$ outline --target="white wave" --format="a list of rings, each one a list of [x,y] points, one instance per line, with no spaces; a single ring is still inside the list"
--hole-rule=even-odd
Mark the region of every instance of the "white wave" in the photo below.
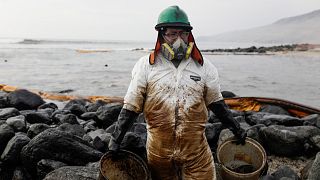
[[[0,44],[13,44],[18,43],[24,40],[25,39],[19,38],[0,38]]]

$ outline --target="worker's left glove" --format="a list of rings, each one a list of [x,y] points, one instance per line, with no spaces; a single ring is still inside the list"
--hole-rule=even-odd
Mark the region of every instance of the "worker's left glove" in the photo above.
[[[122,109],[118,117],[118,119],[116,123],[115,129],[109,142],[108,147],[109,151],[111,151],[114,155],[118,154],[118,153],[120,149],[120,145],[126,133],[132,126],[139,114],[133,111],[128,110],[126,109]]]
[[[243,128],[239,127],[241,128],[237,130],[234,134],[236,138],[236,142],[237,146],[239,144],[243,145],[245,144],[245,140],[247,136],[247,133]]]
[[[245,141],[247,134],[245,130],[241,128],[239,123],[233,116],[227,105],[225,104],[224,100],[219,100],[221,101],[214,102],[212,103],[208,106],[211,111],[217,116],[222,123],[222,124],[226,126],[232,131],[235,136],[237,140],[236,143],[239,144],[245,144]]]

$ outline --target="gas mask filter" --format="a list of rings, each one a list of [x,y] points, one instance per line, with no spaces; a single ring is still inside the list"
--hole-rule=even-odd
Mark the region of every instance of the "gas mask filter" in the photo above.
[[[171,46],[167,43],[163,43],[161,47],[161,51],[164,57],[169,60],[178,59],[176,60],[188,59],[192,51],[192,50],[194,43],[192,42],[191,41],[188,45],[179,37]]]

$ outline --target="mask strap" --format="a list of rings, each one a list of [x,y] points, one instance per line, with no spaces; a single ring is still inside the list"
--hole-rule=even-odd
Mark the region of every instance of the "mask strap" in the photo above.
[[[174,59],[174,56],[175,54],[171,47],[168,45],[170,44],[164,43],[160,46],[162,47],[161,51],[163,55],[166,59],[170,60],[170,61]]]
[[[192,52],[194,44],[194,42],[189,42],[189,43],[186,53],[185,59],[188,59],[190,56]]]
[[[194,43],[193,48],[191,53],[191,57],[197,61],[200,65],[203,65],[203,57],[200,51],[196,45],[194,38],[192,34],[192,33],[191,31],[188,38],[188,42],[192,42]]]

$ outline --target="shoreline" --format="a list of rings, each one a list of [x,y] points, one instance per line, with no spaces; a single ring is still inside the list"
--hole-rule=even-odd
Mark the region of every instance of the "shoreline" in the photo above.
[[[289,45],[269,46],[268,47],[262,46],[259,47],[253,46],[247,48],[243,48],[237,47],[239,48],[224,49],[220,48],[216,49],[209,49],[201,50],[202,53],[206,55],[279,55],[288,54],[299,55],[303,54],[308,55],[320,55],[320,45],[318,44],[287,44]]]
[[[91,169],[87,173],[91,176],[96,176],[99,172],[99,160],[106,151],[110,140],[110,133],[113,132],[114,125],[122,107],[121,103],[91,102],[81,99],[72,99],[66,104],[60,108],[54,103],[43,101],[39,95],[27,90],[15,91],[18,89],[0,84],[0,90],[5,90],[13,92],[5,101],[0,102],[1,117],[3,129],[11,129],[11,134],[4,144],[8,144],[3,149],[15,148],[15,146],[10,146],[13,140],[25,138],[25,143],[21,148],[17,150],[21,155],[23,161],[18,161],[26,171],[26,175],[41,179],[44,177],[57,176],[54,174],[72,166],[76,169],[84,170],[89,167],[90,163],[96,164],[95,169]],[[309,115],[299,119],[294,120],[295,116],[285,115],[290,112],[283,109],[279,112],[280,106],[274,106],[273,108],[261,111],[246,113],[240,113],[244,111],[234,111],[232,115],[239,120],[242,127],[246,127],[249,133],[248,137],[252,138],[261,144],[264,144],[264,148],[268,155],[266,158],[269,167],[267,173],[269,175],[289,170],[288,174],[300,177],[304,176],[304,171],[313,173],[313,169],[308,169],[309,162],[312,162],[311,167],[318,162],[312,159],[319,153],[317,147],[319,147],[317,141],[308,141],[308,144],[301,140],[300,136],[305,140],[311,138],[317,138],[320,131],[315,130],[320,126],[314,122],[315,115]],[[128,131],[124,140],[124,147],[143,158],[145,150],[145,144],[147,135],[146,122],[142,115],[140,119],[135,122],[135,127],[132,131]],[[208,116],[206,137],[208,141],[212,154],[216,153],[216,148],[219,143],[222,143],[229,138],[231,131],[221,127],[215,116]],[[44,174],[37,174],[35,170],[38,166],[38,162],[43,163],[47,161],[41,159],[63,163],[58,167],[42,173]],[[2,150],[6,164],[1,165],[5,168],[16,168],[16,164],[10,164],[12,155]],[[292,137],[296,143],[292,143],[292,139],[287,139],[287,133],[294,134],[299,134]],[[77,164],[67,160],[72,158],[82,163]],[[93,156],[90,158],[83,158],[76,152],[89,156]],[[268,141],[269,138],[273,139],[276,137],[281,140]],[[52,151],[52,146],[57,147],[58,151]],[[18,121],[23,123],[14,124],[12,120]],[[43,128],[38,131],[34,131],[35,127]],[[282,146],[282,151],[278,151],[278,146]],[[291,150],[299,147],[301,151],[293,150]],[[304,128],[301,131],[294,127]],[[21,101],[12,101],[17,98]],[[27,105],[29,106],[21,106],[21,103]],[[290,126],[288,121],[293,121]],[[278,117],[274,121],[274,115]],[[22,134],[14,134],[18,132],[22,132]],[[73,152],[75,148],[80,150]],[[267,113],[260,117],[263,113]],[[308,133],[315,132],[315,134]]]

